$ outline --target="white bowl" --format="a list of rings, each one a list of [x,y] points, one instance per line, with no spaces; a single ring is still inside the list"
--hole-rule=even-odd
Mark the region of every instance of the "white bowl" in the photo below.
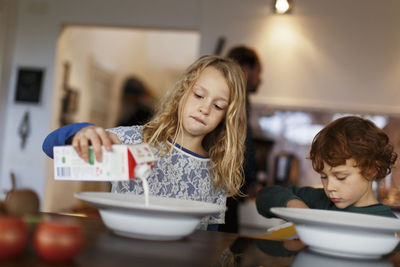
[[[153,240],[175,240],[180,239],[192,233],[199,224],[202,217],[209,215],[216,214],[225,210],[225,207],[220,205],[197,201],[161,197],[149,196],[149,205],[145,205],[145,200],[143,195],[111,193],[109,192],[82,192],[74,195],[78,198],[96,206],[105,225],[117,234],[128,237]]]
[[[339,211],[335,211],[312,209],[288,208],[271,208],[271,212],[281,217],[294,223],[299,238],[312,250],[320,253],[342,257],[361,258],[378,258],[391,252],[399,242],[400,220],[395,218],[354,213]]]

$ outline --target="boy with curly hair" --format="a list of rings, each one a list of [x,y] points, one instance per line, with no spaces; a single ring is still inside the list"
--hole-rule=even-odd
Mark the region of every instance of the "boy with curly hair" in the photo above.
[[[270,207],[310,208],[314,209],[335,210],[368,214],[397,218],[387,205],[381,204],[375,196],[372,186],[373,182],[384,178],[390,173],[398,155],[393,151],[393,147],[384,131],[380,129],[371,121],[355,116],[347,116],[333,121],[321,130],[315,137],[312,143],[309,157],[312,162],[313,169],[320,174],[323,188],[288,186],[290,187],[273,186],[264,188],[258,192],[256,201],[258,213],[266,217],[276,217],[270,211]]]

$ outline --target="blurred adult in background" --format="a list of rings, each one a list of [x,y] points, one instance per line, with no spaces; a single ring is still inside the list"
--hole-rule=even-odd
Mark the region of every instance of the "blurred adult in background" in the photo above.
[[[119,126],[123,126],[142,125],[148,122],[152,118],[154,111],[152,104],[152,96],[150,92],[145,85],[141,80],[135,77],[130,77],[125,80],[123,91],[121,106],[121,114],[120,119],[118,123]]]
[[[252,132],[250,124],[250,116],[251,108],[249,100],[249,94],[256,93],[261,81],[260,75],[262,67],[258,56],[255,50],[243,45],[242,45],[231,48],[228,52],[226,56],[236,61],[241,67],[246,77],[246,111],[248,120],[247,121],[247,135],[245,143],[246,150],[245,151],[245,156],[243,170],[244,168],[244,183],[241,189],[241,191],[251,197],[255,197],[256,193],[257,179],[257,168],[255,154],[255,147],[253,141]],[[224,232],[239,233],[239,219],[238,208],[239,202],[244,200],[244,198],[234,197],[236,198],[231,197],[227,199],[227,210],[225,214],[225,224],[220,226],[219,230]]]

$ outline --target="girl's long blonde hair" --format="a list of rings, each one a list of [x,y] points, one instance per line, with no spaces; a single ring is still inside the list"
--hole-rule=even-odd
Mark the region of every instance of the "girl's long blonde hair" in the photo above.
[[[204,69],[208,67],[212,67],[219,71],[225,78],[230,91],[230,102],[225,117],[215,129],[204,137],[203,142],[203,146],[209,155],[211,163],[211,172],[215,188],[224,188],[229,196],[238,195],[242,195],[240,188],[243,183],[243,178],[244,144],[246,136],[246,107],[245,99],[246,91],[244,79],[244,75],[239,65],[230,59],[217,56],[203,56],[187,68],[175,85],[166,95],[158,109],[153,119],[143,127],[143,141],[168,153],[168,145],[163,146],[160,144],[167,144],[169,139],[176,143],[176,137],[178,133],[182,128],[181,123],[181,115],[184,104],[191,89]]]

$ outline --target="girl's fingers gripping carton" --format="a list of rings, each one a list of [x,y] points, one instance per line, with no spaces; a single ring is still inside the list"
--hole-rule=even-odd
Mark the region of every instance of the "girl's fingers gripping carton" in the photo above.
[[[54,176],[56,180],[76,180],[99,181],[119,181],[132,179],[136,177],[142,176],[152,168],[155,158],[148,145],[146,144],[136,144],[132,145],[112,145],[112,151],[107,151],[102,147],[103,158],[102,162],[96,161],[92,147],[89,151],[89,162],[85,162],[77,153],[72,146],[60,146],[54,147]]]

